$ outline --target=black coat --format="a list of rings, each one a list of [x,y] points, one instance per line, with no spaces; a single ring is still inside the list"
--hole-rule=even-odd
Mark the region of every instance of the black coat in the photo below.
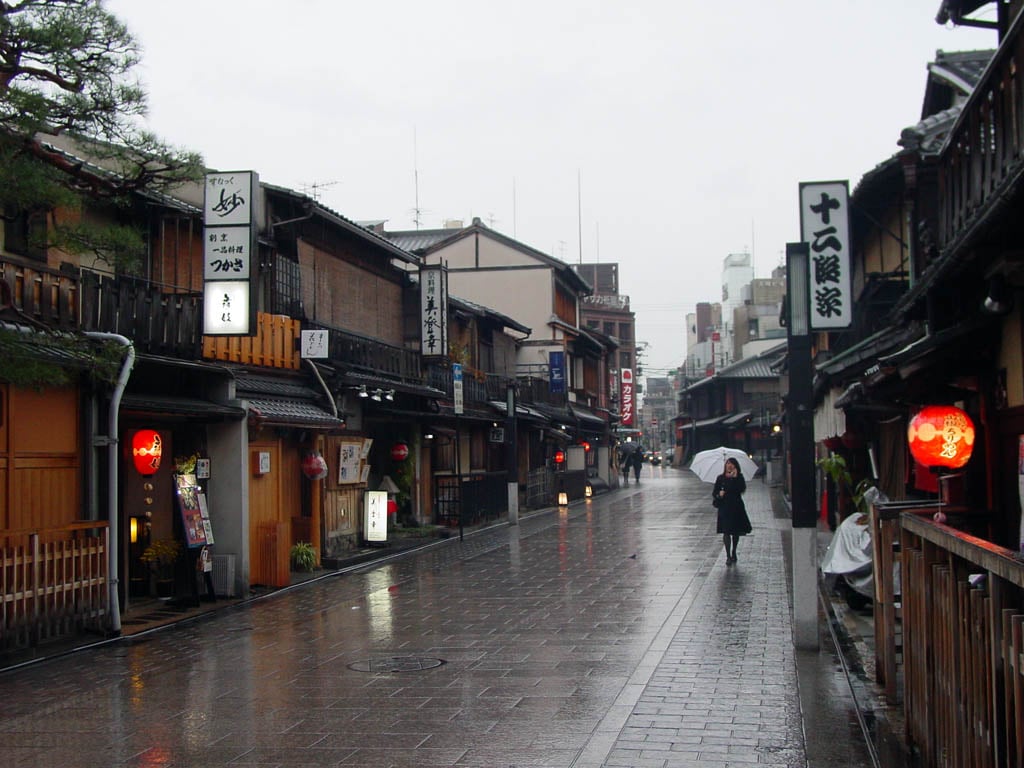
[[[752,529],[742,496],[746,488],[746,484],[742,474],[732,478],[722,474],[716,478],[713,491],[713,504],[718,509],[717,532],[721,534],[742,535],[751,533]],[[719,496],[724,489],[725,495]]]

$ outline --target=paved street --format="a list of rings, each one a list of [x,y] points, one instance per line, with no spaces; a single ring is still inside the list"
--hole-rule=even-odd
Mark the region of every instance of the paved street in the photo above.
[[[495,767],[698,766],[871,766],[839,663],[824,645],[820,653],[795,652],[792,645],[787,550],[789,520],[772,507],[769,487],[752,479],[746,498],[755,533],[739,542],[738,563],[727,567],[710,502],[710,488],[687,472],[647,465],[641,482],[570,507],[526,516],[514,527],[503,526],[317,580],[156,632],[101,645],[0,675],[0,754],[6,767],[75,768],[118,766],[479,766]]]

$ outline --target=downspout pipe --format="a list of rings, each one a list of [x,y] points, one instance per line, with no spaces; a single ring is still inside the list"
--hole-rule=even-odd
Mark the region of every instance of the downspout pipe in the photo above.
[[[131,341],[123,335],[103,332],[85,332],[86,336],[95,340],[115,342],[125,347],[126,352],[110,403],[108,418],[108,434],[105,442],[108,453],[108,574],[111,628],[118,635],[122,630],[118,592],[119,580],[119,524],[118,507],[119,455],[118,451],[119,433],[119,415],[120,403],[134,365],[136,354]]]

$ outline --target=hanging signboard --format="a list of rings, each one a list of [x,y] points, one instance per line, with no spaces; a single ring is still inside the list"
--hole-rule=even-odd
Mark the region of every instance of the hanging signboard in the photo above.
[[[453,399],[454,413],[461,416],[464,412],[463,372],[462,364],[454,363],[452,365],[453,391]]]
[[[635,398],[633,374],[632,369],[622,368],[620,375],[620,425],[624,427],[632,427],[634,423],[635,403]]]
[[[566,387],[565,355],[564,351],[551,351],[549,354],[549,389],[552,394],[558,394],[565,393]]]
[[[208,173],[205,178],[204,203],[204,294],[203,335],[233,336],[254,336],[255,312],[250,282],[256,272],[253,268],[259,182],[255,171]]]
[[[809,245],[810,253],[809,265],[810,323],[812,330],[830,330],[848,328],[852,321],[851,262],[851,241],[849,223],[848,181],[831,181],[827,182],[807,182],[799,184],[801,239]]]
[[[442,356],[447,354],[447,271],[440,265],[420,267],[421,329],[421,354],[425,357]]]

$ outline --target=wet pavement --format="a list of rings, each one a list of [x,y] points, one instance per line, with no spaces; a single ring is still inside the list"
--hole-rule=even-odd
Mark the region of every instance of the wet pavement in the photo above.
[[[746,497],[755,532],[740,541],[737,565],[726,565],[707,486],[686,471],[646,466],[641,482],[568,507],[522,516],[518,526],[499,526],[338,572],[262,598],[225,606],[181,622],[0,673],[0,754],[5,767],[78,768],[117,766],[487,766],[491,768],[631,766],[894,767],[864,735],[880,720],[862,669],[852,671],[831,637],[845,631],[822,601],[822,651],[796,652],[792,642],[788,517],[775,489],[751,480]]]

